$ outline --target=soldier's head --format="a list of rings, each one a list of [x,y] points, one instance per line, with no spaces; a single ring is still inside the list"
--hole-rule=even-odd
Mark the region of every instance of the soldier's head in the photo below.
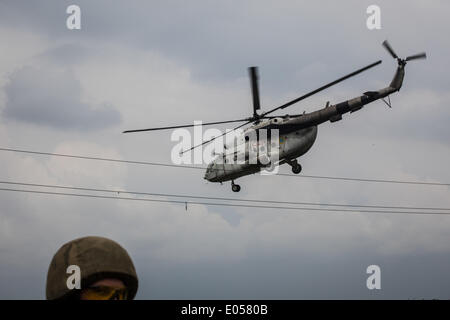
[[[138,286],[138,278],[132,261],[126,250],[117,243],[109,239],[100,237],[84,237],[69,242],[63,245],[55,254],[50,264],[47,276],[46,295],[47,299],[51,300],[58,299],[86,299],[90,300],[127,299],[132,300],[136,294]]]

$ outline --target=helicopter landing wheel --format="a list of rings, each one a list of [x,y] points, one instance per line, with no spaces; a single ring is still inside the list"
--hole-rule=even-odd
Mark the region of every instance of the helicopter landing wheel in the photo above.
[[[239,192],[241,189],[241,187],[233,182],[232,183],[232,191],[235,192]]]
[[[299,174],[302,170],[302,166],[296,162],[294,164],[293,162],[292,168],[292,172],[295,174]]]

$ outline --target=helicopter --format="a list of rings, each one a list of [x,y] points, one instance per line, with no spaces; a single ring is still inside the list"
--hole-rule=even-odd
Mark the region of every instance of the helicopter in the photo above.
[[[272,115],[274,112],[285,109],[323,90],[380,64],[381,60],[377,61],[284,104],[265,112],[260,113],[256,112],[261,109],[258,84],[258,67],[248,67],[252,94],[253,106],[253,116],[242,119],[203,123],[203,126],[237,122],[245,122],[230,131],[214,137],[186,150],[181,152],[184,153],[211,142],[220,137],[249,125],[235,140],[235,144],[231,147],[224,146],[225,150],[208,164],[204,177],[209,182],[220,182],[231,181],[232,192],[239,192],[242,188],[234,182],[238,178],[259,172],[263,169],[284,164],[291,166],[293,174],[299,174],[303,169],[297,159],[309,151],[316,139],[319,125],[328,121],[332,123],[342,120],[342,114],[357,112],[367,104],[380,99],[391,108],[390,94],[400,91],[402,86],[407,62],[413,60],[426,58],[426,53],[424,52],[409,56],[403,59],[398,56],[386,39],[382,45],[397,62],[397,67],[393,79],[387,87],[374,91],[366,91],[360,96],[332,105],[327,102],[324,108],[308,113],[277,116]],[[235,163],[231,160],[236,160],[238,151],[235,145],[240,143],[245,145],[245,150],[251,149],[248,132],[257,132],[257,150],[262,146],[266,147],[267,152],[271,144],[259,139],[260,130],[278,130],[280,142],[277,146],[277,162],[261,162],[251,163],[246,156],[244,163]],[[198,124],[183,125],[143,129],[127,130],[122,133],[150,131],[192,127]]]

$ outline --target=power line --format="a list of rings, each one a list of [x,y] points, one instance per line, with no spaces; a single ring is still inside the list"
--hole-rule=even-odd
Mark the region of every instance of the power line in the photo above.
[[[297,202],[273,200],[246,199],[219,197],[198,196],[194,195],[186,195],[162,193],[154,193],[122,190],[102,189],[98,188],[76,187],[57,185],[43,184],[29,183],[13,181],[0,181],[0,184],[16,185],[36,187],[40,187],[61,189],[65,189],[82,191],[103,192],[118,194],[128,194],[152,196],[164,197],[183,198],[210,200],[230,201],[239,202],[271,203],[274,204],[297,205],[325,206],[330,207],[342,207],[365,208],[390,209],[422,210],[429,210],[450,211],[450,208],[424,207],[398,206],[365,205],[351,204],[316,203],[312,202]]]
[[[205,170],[206,167],[199,166],[179,165],[163,163],[142,161],[126,160],[98,157],[74,155],[54,153],[35,151],[6,148],[0,148],[0,151],[7,151],[12,152],[33,154],[42,155],[63,157],[90,160],[105,161],[121,163],[145,165],[158,166],[181,168],[198,169]],[[313,175],[308,175],[284,174],[280,173],[276,175],[283,176],[296,177],[300,178],[323,179],[331,180],[354,181],[361,182],[384,183],[419,185],[440,186],[450,186],[450,183],[429,182],[415,181],[388,180],[384,179],[368,179],[362,178],[340,177]]]
[[[133,164],[148,165],[157,166],[176,167],[196,169],[205,169],[207,168],[194,166],[180,165],[168,164],[152,162],[140,161],[126,160],[109,158],[95,157],[90,156],[70,155],[66,154],[54,153],[35,151],[4,148],[0,148],[0,151],[7,151],[20,153],[24,153],[42,155],[62,157],[81,159],[88,160],[93,160],[113,162]]]
[[[294,210],[309,211],[342,212],[365,213],[383,213],[427,215],[450,215],[450,212],[425,212],[403,211],[366,210],[342,209],[328,209],[314,208],[292,207],[269,206],[234,204],[220,203],[204,202],[182,201],[172,200],[150,199],[137,198],[105,196],[73,193],[66,193],[43,191],[30,190],[6,188],[0,188],[0,191],[4,191],[28,193],[36,194],[55,195],[79,197],[122,200],[143,201],[151,202],[174,203],[186,205],[188,204],[212,206],[244,207],[247,208],[272,209]]]
[[[450,186],[450,183],[438,183],[431,182],[409,181],[389,180],[375,179],[353,178],[341,177],[323,176],[313,175],[315,176],[309,175],[303,175],[302,173],[301,177],[317,179],[341,180],[350,181],[368,182],[383,183],[406,184],[423,185],[446,186]],[[279,174],[277,175],[286,176],[297,177],[300,175],[290,174]]]

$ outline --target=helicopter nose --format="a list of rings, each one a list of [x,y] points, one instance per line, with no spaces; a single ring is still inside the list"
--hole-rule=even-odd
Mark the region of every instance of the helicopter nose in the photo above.
[[[211,177],[211,172],[210,168],[207,168],[204,176],[204,179],[209,180]]]
[[[212,168],[213,166],[213,164],[209,164],[207,168],[205,173],[204,178],[205,179],[209,181],[214,178],[214,173]]]

